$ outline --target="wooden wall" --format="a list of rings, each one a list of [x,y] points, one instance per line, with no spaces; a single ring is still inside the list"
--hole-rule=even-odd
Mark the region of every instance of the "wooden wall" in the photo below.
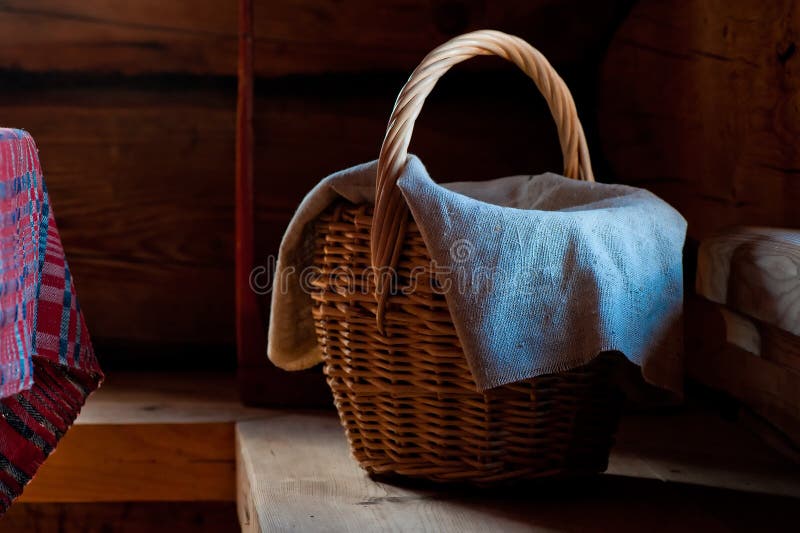
[[[800,6],[796,0],[642,0],[633,9],[611,42],[603,67],[599,109],[602,149],[617,180],[650,188],[676,206],[689,221],[689,236],[694,242],[727,225],[740,224],[800,227],[800,150],[796,147],[800,131]]]
[[[233,98],[228,91],[198,87],[182,87],[168,91],[136,82],[98,87],[94,82],[81,82],[63,88],[57,78],[45,77],[39,84],[11,89],[5,86],[0,101],[2,123],[28,129],[36,139],[58,223],[92,335],[101,342],[119,340],[160,341],[168,344],[188,340],[228,343],[232,326],[230,313],[220,313],[220,307],[232,308],[232,296],[229,289],[232,213],[228,166],[233,156]]]
[[[80,0],[0,0],[0,124],[28,129],[36,138],[62,236],[91,332],[105,366],[233,365],[233,204],[235,77],[237,47],[236,2],[225,0]],[[591,134],[596,73],[605,45],[629,2],[623,0],[595,3],[549,0],[406,0],[388,3],[359,0],[257,0],[256,5],[256,168],[259,258],[274,253],[289,216],[305,192],[329,172],[375,157],[396,92],[424,53],[453,34],[485,26],[522,34],[549,56],[572,85]],[[437,175],[447,179],[494,177],[509,173],[558,169],[559,158],[553,126],[533,86],[500,61],[481,60],[446,79],[424,112],[413,145]],[[265,360],[247,363],[263,367]]]
[[[577,0],[403,0],[396,2],[372,2],[368,0],[255,0],[255,30],[256,74],[267,77],[334,72],[357,72],[376,69],[398,69],[405,72],[430,49],[452,35],[479,28],[495,28],[531,37],[545,54],[557,64],[580,63],[602,43],[625,2],[615,1],[588,3]],[[237,3],[224,0],[131,0],[1,0],[0,5],[0,33],[3,37],[0,65],[30,71],[141,73],[184,73],[204,75],[234,75],[236,71],[237,37]]]

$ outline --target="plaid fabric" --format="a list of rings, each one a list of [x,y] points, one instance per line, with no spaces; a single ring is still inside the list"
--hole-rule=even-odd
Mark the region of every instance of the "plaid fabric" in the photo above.
[[[44,183],[35,143],[28,133],[20,130],[0,129],[0,271],[0,515],[19,494],[73,422],[88,395],[100,385],[102,374],[97,364],[78,302],[73,281],[64,254]]]

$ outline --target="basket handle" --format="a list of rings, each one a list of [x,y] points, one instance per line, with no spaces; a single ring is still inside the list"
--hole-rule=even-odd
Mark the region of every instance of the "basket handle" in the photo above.
[[[453,66],[469,58],[480,55],[496,55],[514,63],[532,79],[544,97],[556,123],[564,161],[564,175],[571,178],[594,181],[589,154],[583,130],[578,117],[573,99],[566,85],[542,54],[521,38],[493,30],[481,30],[459,36],[441,45],[428,54],[410,76],[396,100],[379,155],[376,185],[376,198],[371,231],[371,264],[380,273],[396,266],[403,243],[408,217],[408,208],[396,183],[404,169],[413,128],[425,100],[439,79]],[[378,326],[381,332],[387,294],[384,288],[385,277],[378,275],[376,289]]]

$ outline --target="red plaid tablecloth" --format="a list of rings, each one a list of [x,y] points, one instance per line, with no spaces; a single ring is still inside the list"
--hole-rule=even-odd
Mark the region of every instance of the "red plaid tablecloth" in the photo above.
[[[66,261],[44,183],[36,146],[31,136],[26,131],[0,128],[0,289],[0,515],[19,494],[71,425],[89,394],[98,387],[102,377],[79,305],[73,279]]]

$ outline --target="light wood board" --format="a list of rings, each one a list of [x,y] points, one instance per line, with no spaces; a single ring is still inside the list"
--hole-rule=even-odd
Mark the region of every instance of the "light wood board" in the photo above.
[[[726,305],[733,310],[800,336],[800,229],[753,227],[741,226],[720,232],[702,242],[698,254],[697,277],[697,292],[712,301]]]
[[[270,411],[243,407],[238,400],[234,376],[224,374],[193,374],[111,373],[102,387],[89,398],[75,424],[64,437],[51,457],[47,459],[20,498],[20,502],[37,503],[186,501],[233,501],[235,497],[235,470],[234,425],[237,420],[269,417]]]
[[[90,397],[76,421],[76,426],[104,424],[126,425],[133,424],[173,424],[230,423],[251,418],[263,418],[270,412],[263,409],[244,407],[239,400],[235,378],[232,373],[219,372],[187,373],[135,373],[131,372],[113,373],[108,374],[101,388]]]
[[[79,425],[72,428],[24,491],[20,502],[61,502],[190,501],[232,501],[235,496],[234,428],[232,423]]]
[[[341,427],[335,417],[316,414],[289,414],[266,421],[251,420],[237,424],[238,502],[240,523],[245,532],[286,531],[435,531],[440,532],[564,530],[668,531],[678,527],[716,532],[757,520],[764,507],[771,509],[767,522],[777,528],[793,513],[800,495],[800,469],[790,466],[745,431],[706,412],[690,415],[635,417],[626,420],[620,433],[620,443],[612,457],[609,474],[592,479],[486,491],[428,487],[399,486],[372,481],[351,459]]]

